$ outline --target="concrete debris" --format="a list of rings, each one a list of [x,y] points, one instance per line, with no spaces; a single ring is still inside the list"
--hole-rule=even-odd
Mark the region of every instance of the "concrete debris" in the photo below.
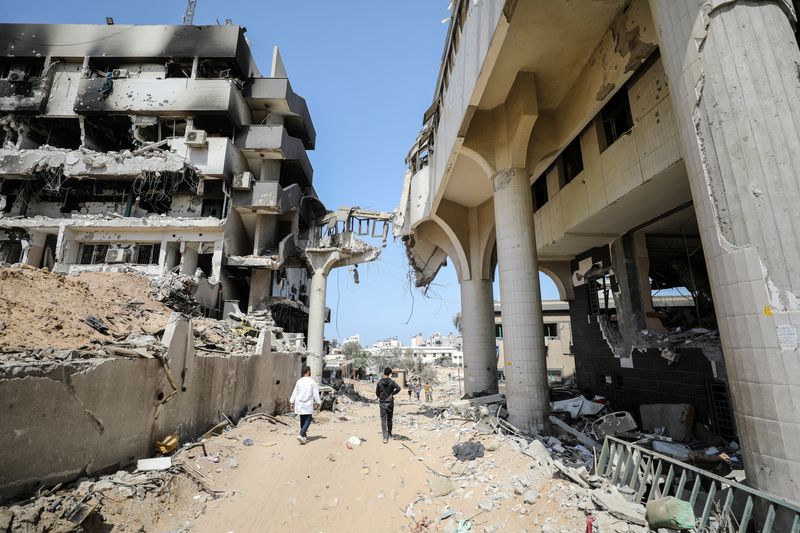
[[[137,471],[157,471],[169,469],[172,465],[172,461],[170,457],[158,457],[160,458],[143,459],[137,460]]]
[[[645,518],[645,509],[642,505],[630,502],[624,497],[614,485],[607,485],[603,488],[594,489],[591,493],[591,500],[601,509],[607,511],[613,516],[622,520],[638,525],[643,526],[647,525]]]
[[[667,436],[672,439],[679,442],[688,442],[692,439],[694,422],[694,409],[692,405],[688,404],[648,404],[640,406],[640,412],[643,430],[647,432],[652,432],[658,427],[665,427]]]
[[[431,490],[431,494],[435,497],[441,497],[446,496],[452,492],[455,488],[452,482],[448,478],[441,476],[434,476],[428,480],[429,485]]]
[[[152,285],[152,293],[155,300],[163,303],[174,310],[192,316],[202,316],[199,303],[193,297],[196,287],[196,280],[191,276],[172,273],[168,273],[160,278],[154,279]]]
[[[630,413],[623,411],[618,411],[603,416],[599,418],[592,423],[592,429],[595,435],[600,441],[604,440],[606,436],[621,436],[627,434],[636,430],[638,426]]]

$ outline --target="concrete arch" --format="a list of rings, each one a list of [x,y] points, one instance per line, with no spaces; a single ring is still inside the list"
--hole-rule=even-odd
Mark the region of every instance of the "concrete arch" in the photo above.
[[[539,261],[539,271],[545,274],[552,280],[558,291],[560,300],[567,301],[574,299],[574,294],[572,286],[570,266],[568,261],[554,261],[550,262],[544,261]]]
[[[446,236],[450,243],[450,252],[447,248],[440,246],[448,255],[456,266],[459,273],[459,279],[462,280],[470,279],[472,273],[471,272],[467,255],[461,242],[453,229],[445,220],[436,215],[430,217],[439,227]]]
[[[485,174],[487,179],[491,179],[495,173],[493,168],[485,158],[481,154],[465,145],[462,145],[459,150],[459,153],[470,159],[478,165]]]
[[[486,234],[485,241],[481,244],[482,256],[481,275],[482,279],[488,279],[494,281],[494,276],[496,269],[497,262],[496,243],[496,232],[494,228]]]
[[[458,240],[448,225],[436,217],[433,217],[421,223],[416,229],[415,234],[415,241],[425,241],[441,249],[453,263],[457,273],[459,280],[469,279],[469,268],[465,253]]]

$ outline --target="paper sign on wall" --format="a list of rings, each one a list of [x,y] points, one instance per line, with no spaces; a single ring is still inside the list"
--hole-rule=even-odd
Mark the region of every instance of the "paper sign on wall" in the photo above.
[[[795,350],[798,345],[798,337],[796,328],[790,325],[778,325],[776,328],[780,347],[782,351],[788,351]]]

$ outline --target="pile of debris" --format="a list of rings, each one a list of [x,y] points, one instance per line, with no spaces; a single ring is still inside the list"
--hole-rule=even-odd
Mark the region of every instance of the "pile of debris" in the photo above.
[[[192,276],[171,272],[153,280],[151,286],[151,293],[154,300],[161,302],[172,309],[190,316],[201,316],[202,312],[200,306],[193,296],[197,285],[197,280]]]
[[[161,358],[166,350],[160,340],[172,312],[176,311],[195,316],[201,315],[200,306],[191,296],[196,284],[193,277],[174,274],[155,279],[133,272],[87,272],[66,276],[23,265],[0,269],[0,362],[8,363],[33,361],[58,363],[107,357]],[[244,355],[252,353],[262,328],[270,329],[279,340],[283,331],[276,327],[268,310],[249,315],[230,313],[228,321],[200,318],[194,319],[195,347],[200,354],[214,354]]]
[[[31,498],[6,507],[0,507],[0,533],[36,533],[40,532],[63,533],[78,531],[109,531],[118,527],[123,531],[146,531],[146,526],[136,526],[137,521],[145,524],[155,522],[167,507],[174,512],[181,502],[189,499],[195,508],[184,511],[200,514],[208,501],[228,496],[229,492],[213,489],[210,475],[203,472],[198,461],[214,468],[224,458],[235,468],[235,461],[226,446],[218,446],[219,450],[211,454],[207,448],[208,440],[219,437],[227,441],[238,440],[242,446],[254,446],[253,439],[234,437],[234,431],[253,419],[263,419],[274,425],[286,423],[262,412],[243,417],[235,426],[223,415],[223,421],[209,429],[198,441],[177,447],[177,440],[158,457],[140,460],[128,468],[115,473],[94,478],[83,478],[71,483],[42,490]],[[181,528],[172,531],[187,531]]]
[[[142,296],[148,294],[150,280],[143,276],[131,273],[86,272],[75,276],[65,276],[26,266],[0,269],[0,354],[0,358],[6,359],[7,354],[29,353],[31,358],[49,358],[86,357],[81,351],[96,352],[88,355],[93,357],[106,351],[102,347],[108,344],[130,342],[130,338],[159,335],[163,330],[172,311],[166,305]]]
[[[573,413],[573,404],[567,401],[558,406],[556,402],[551,405],[554,415],[548,419],[561,438],[552,436],[541,438],[550,451],[560,457],[568,466],[585,466],[589,471],[593,468],[595,459],[606,437],[616,437],[707,470],[723,477],[736,470],[735,477],[741,478],[743,474],[741,450],[735,440],[727,441],[713,434],[704,424],[694,422],[694,409],[688,404],[657,404],[641,405],[640,412],[642,426],[641,430],[632,415],[625,411],[607,413],[601,412],[588,417],[585,413]],[[506,420],[508,416],[505,397],[501,394],[452,401],[448,408],[441,415],[445,417],[475,421],[485,425],[488,431],[519,436],[525,436]]]

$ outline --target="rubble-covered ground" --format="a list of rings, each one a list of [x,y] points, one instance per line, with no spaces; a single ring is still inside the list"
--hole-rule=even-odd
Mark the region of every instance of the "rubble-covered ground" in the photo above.
[[[150,283],[147,277],[134,273],[88,272],[75,276],[65,276],[33,268],[0,268],[0,351],[8,352],[18,348],[33,349],[50,348],[70,350],[83,347],[94,341],[103,341],[116,337],[125,337],[129,335],[155,334],[164,329],[171,311],[167,306],[150,298]],[[97,317],[108,329],[107,335],[89,326],[85,321],[88,316]]]
[[[614,513],[626,512],[632,515],[622,520],[597,506],[621,497],[615,492],[572,481],[562,474],[562,468],[580,476],[581,472],[567,467],[541,442],[490,433],[482,424],[441,413],[458,392],[455,381],[437,387],[433,406],[409,399],[404,389],[398,397],[395,410],[395,439],[383,444],[377,404],[339,399],[337,411],[316,414],[305,446],[296,442],[297,421],[285,415],[275,421],[259,415],[206,440],[205,445],[179,450],[172,457],[172,468],[163,472],[121,471],[99,479],[83,480],[20,505],[0,508],[0,532],[67,531],[80,521],[84,531],[245,532],[282,531],[433,531],[586,532],[587,514],[595,517],[599,532],[643,531],[643,507],[620,503]],[[461,462],[454,455],[452,446],[468,442],[482,443],[484,456]],[[374,384],[358,383],[356,388],[366,397],[374,396]]]

